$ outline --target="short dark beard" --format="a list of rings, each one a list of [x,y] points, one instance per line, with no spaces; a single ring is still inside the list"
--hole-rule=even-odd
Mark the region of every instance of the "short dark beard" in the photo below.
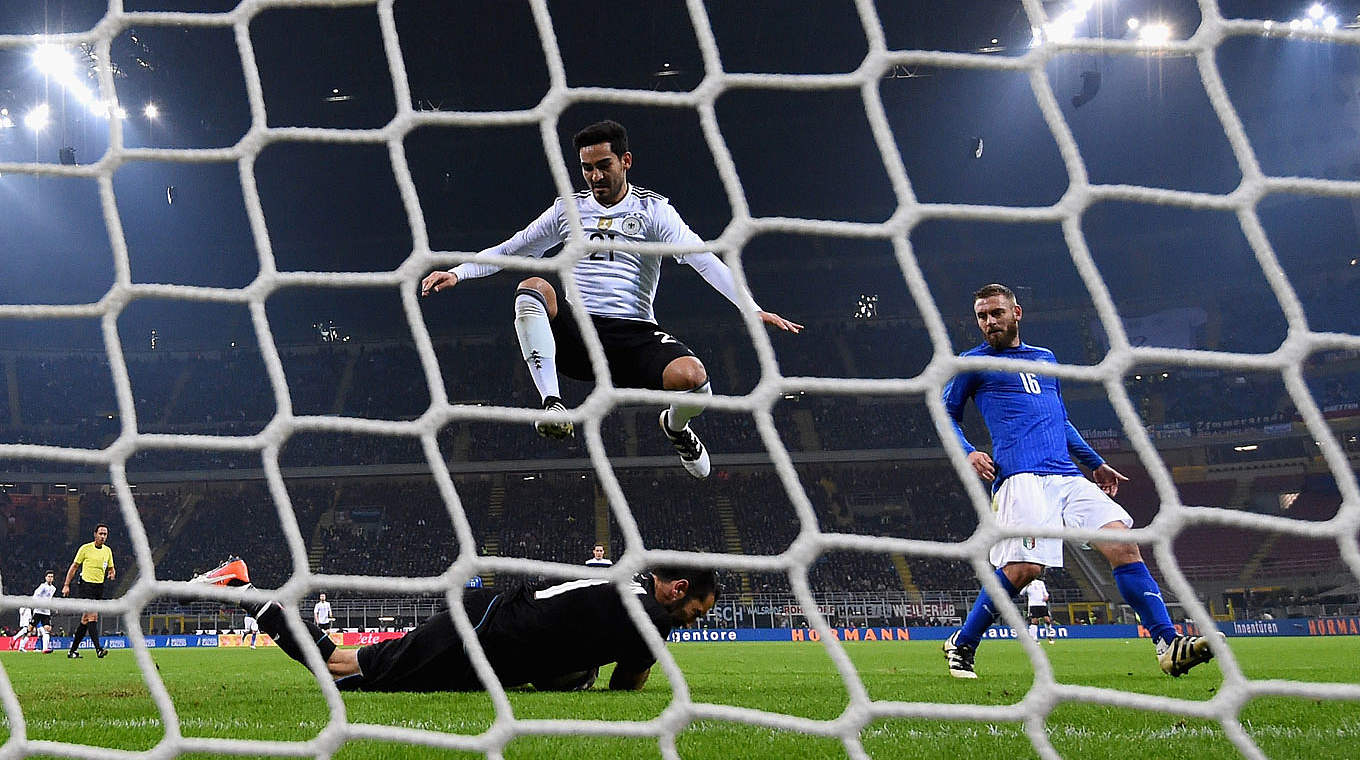
[[[1002,350],[1011,346],[1018,336],[1018,322],[1011,328],[996,334],[985,334],[985,339],[994,350]]]

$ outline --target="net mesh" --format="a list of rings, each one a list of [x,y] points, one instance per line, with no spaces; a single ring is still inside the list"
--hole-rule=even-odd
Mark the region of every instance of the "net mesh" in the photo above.
[[[1360,336],[1309,330],[1301,304],[1264,233],[1255,205],[1270,192],[1360,197],[1360,183],[1264,175],[1226,91],[1214,55],[1219,44],[1233,36],[1291,34],[1280,24],[1223,17],[1215,0],[1199,0],[1202,21],[1192,37],[1157,45],[1162,53],[1191,56],[1241,171],[1242,183],[1227,195],[1092,183],[1045,72],[1045,64],[1063,52],[1146,53],[1139,42],[1091,38],[1041,44],[1020,57],[889,49],[872,0],[855,0],[869,50],[855,72],[827,75],[725,73],[703,1],[686,0],[705,66],[701,84],[687,93],[569,87],[546,0],[529,0],[547,65],[551,89],[533,109],[495,112],[422,112],[414,110],[390,0],[245,0],[228,13],[125,12],[121,0],[111,0],[105,17],[89,32],[52,37],[58,43],[90,42],[107,61],[112,38],[132,24],[232,28],[244,71],[252,125],[234,146],[221,149],[125,149],[118,120],[110,120],[110,149],[90,166],[0,163],[0,171],[96,179],[115,262],[115,282],[98,302],[78,305],[0,305],[0,319],[99,318],[114,382],[122,433],[104,450],[0,444],[0,456],[107,466],[131,540],[140,577],[123,598],[95,603],[53,599],[54,610],[123,614],[136,657],[166,732],[147,757],[172,757],[185,752],[327,756],[351,739],[387,740],[500,755],[510,739],[531,733],[655,737],[664,758],[677,758],[676,736],[694,720],[734,721],[840,739],[850,758],[867,758],[860,734],[870,722],[889,717],[1012,723],[1021,714],[1025,732],[1041,758],[1059,757],[1044,728],[1047,715],[1065,701],[1158,711],[1215,720],[1243,757],[1265,757],[1238,719],[1244,704],[1263,695],[1360,700],[1360,685],[1248,679],[1225,644],[1211,641],[1225,681],[1211,700],[1194,701],[1060,683],[1039,646],[1027,633],[1019,637],[1035,672],[1032,686],[1017,705],[990,706],[873,700],[813,599],[807,571],[827,551],[889,552],[969,561],[994,598],[1003,595],[985,559],[991,543],[1019,532],[998,526],[953,434],[939,394],[959,370],[1018,369],[1103,385],[1135,451],[1147,465],[1163,507],[1152,524],[1121,538],[1152,544],[1166,583],[1201,627],[1212,631],[1213,621],[1177,565],[1170,543],[1187,524],[1214,524],[1336,540],[1349,571],[1360,579],[1360,492],[1345,455],[1305,385],[1302,362],[1312,351],[1360,347]],[[482,572],[527,572],[580,578],[581,567],[478,555],[472,531],[435,438],[442,425],[472,419],[528,423],[531,410],[450,405],[417,301],[417,282],[428,271],[468,260],[471,253],[431,251],[402,139],[417,127],[538,125],[559,195],[575,192],[557,140],[558,118],[570,105],[587,101],[695,109],[734,216],[725,232],[704,247],[724,254],[742,284],[742,246],[759,233],[786,232],[889,240],[935,348],[928,367],[913,379],[866,380],[783,377],[761,322],[747,309],[743,318],[757,350],[762,379],[746,397],[714,397],[711,407],[750,413],[799,519],[800,534],[784,554],[762,557],[647,550],[601,441],[601,420],[617,403],[670,403],[666,393],[614,388],[608,380],[602,348],[589,322],[577,313],[599,383],[571,416],[586,427],[586,449],[623,534],[626,552],[610,571],[585,571],[620,584],[651,561],[683,561],[740,570],[785,572],[846,687],[850,702],[835,720],[818,720],[693,700],[683,675],[657,635],[649,643],[674,692],[668,708],[650,721],[517,720],[458,602],[463,579]],[[294,574],[273,597],[294,610],[303,594],[321,585],[409,593],[448,592],[459,629],[495,707],[495,721],[483,734],[464,735],[352,722],[317,653],[308,658],[324,694],[331,718],[314,738],[303,743],[184,737],[176,709],[141,638],[138,612],[155,597],[228,594],[155,578],[151,549],[129,487],[125,463],[138,449],[258,450],[292,557]],[[1316,522],[1181,504],[1167,468],[1157,454],[1121,382],[1124,373],[1139,362],[1277,371],[1342,491],[1342,504],[1332,520]],[[1289,324],[1288,337],[1276,351],[1262,355],[1132,346],[1079,227],[1083,211],[1096,202],[1113,200],[1233,211]],[[980,516],[980,526],[966,542],[948,543],[823,532],[776,429],[771,409],[784,392],[925,394],[935,427]],[[1072,257],[1111,342],[1101,363],[1087,367],[956,357],[908,238],[916,224],[935,219],[1060,223]],[[312,574],[279,465],[280,448],[290,435],[310,430],[418,437],[454,525],[460,554],[445,574],[434,578],[379,578]],[[915,197],[880,99],[878,80],[896,66],[914,65],[1024,72],[1062,156],[1070,183],[1054,205],[1024,208],[919,202]],[[716,98],[733,89],[858,90],[897,200],[896,212],[883,224],[753,216],[715,114]],[[278,411],[261,433],[246,437],[140,433],[116,320],[130,301],[148,296],[247,305]],[[293,286],[332,288],[397,288],[433,401],[421,417],[406,422],[295,415],[264,303],[271,293]],[[387,146],[414,242],[410,256],[394,271],[371,273],[277,271],[255,178],[254,163],[264,147],[283,141],[378,144]],[[237,163],[259,262],[259,275],[245,288],[133,283],[111,178],[119,165],[140,160]],[[396,97],[397,115],[381,129],[270,128],[249,24],[266,9],[376,5],[386,60]],[[45,753],[79,757],[132,754],[28,738],[20,702],[6,675],[0,672],[0,696],[11,732],[0,753],[8,757]],[[507,269],[551,266],[561,275],[597,247],[584,240],[574,204],[565,204],[576,235],[555,260],[496,260]],[[692,251],[678,245],[608,243],[608,247],[659,255]],[[1360,45],[1360,32],[1294,31],[1295,36]],[[1040,0],[1022,0],[1031,27],[1042,28],[1047,20]],[[626,608],[641,630],[650,628],[639,601],[625,593]],[[1003,603],[1002,620],[1024,632],[1018,609]],[[32,38],[0,35],[0,48],[28,46]],[[1095,533],[1065,529],[1047,534],[1088,541]],[[101,93],[114,93],[111,71],[99,71]],[[294,635],[302,634],[300,618],[289,613]],[[570,297],[578,295],[570,277],[562,277]],[[9,596],[4,603],[17,608],[25,598]]]

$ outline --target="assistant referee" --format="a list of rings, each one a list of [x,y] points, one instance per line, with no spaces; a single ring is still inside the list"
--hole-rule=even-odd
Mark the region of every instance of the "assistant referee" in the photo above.
[[[101,523],[96,526],[93,541],[80,546],[67,573],[62,590],[63,596],[72,596],[72,584],[75,580],[74,598],[104,599],[105,581],[114,581],[116,573],[111,549],[106,544],[109,534],[109,525]],[[77,649],[87,632],[99,658],[103,658],[108,652],[102,647],[99,636],[98,613],[85,611],[82,615],[80,626],[76,629],[67,657],[73,659],[81,657]]]

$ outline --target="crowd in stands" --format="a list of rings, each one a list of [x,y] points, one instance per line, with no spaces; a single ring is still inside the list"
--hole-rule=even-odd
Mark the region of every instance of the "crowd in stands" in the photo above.
[[[199,353],[130,352],[127,358],[140,432],[242,436],[259,433],[277,411],[259,351],[241,348]],[[42,357],[0,354],[7,391],[0,398],[0,441],[101,449],[122,432],[108,364],[100,352]],[[431,397],[417,354],[408,346],[391,344],[285,347],[280,350],[295,413],[400,420],[421,416]],[[1141,366],[1124,379],[1131,399],[1144,425],[1208,436],[1280,427],[1298,419],[1279,373]],[[779,399],[772,411],[783,444],[795,451],[938,448],[941,440],[923,397],[824,395],[792,392]],[[456,403],[532,407],[536,396],[515,349],[468,340],[435,344],[448,399]],[[814,354],[819,375],[846,377],[908,377],[919,371],[929,353],[918,325],[887,321],[860,329],[834,331],[843,348]],[[582,437],[563,443],[541,442],[524,422],[482,422],[459,419],[439,430],[444,456],[456,462],[584,457]],[[286,442],[282,464],[291,467],[419,463],[425,456],[416,438],[310,433],[297,433]],[[1360,358],[1348,351],[1313,356],[1304,373],[1314,399],[1331,415],[1360,413]],[[669,442],[657,433],[656,409],[648,405],[613,408],[601,425],[605,448],[611,456],[670,456]],[[718,337],[726,333],[696,331],[712,347],[705,357],[717,393],[741,394],[760,378],[752,353]],[[1114,440],[1127,438],[1101,385],[1075,382],[1063,386],[1071,417],[1077,428]],[[759,453],[766,449],[750,413],[711,410],[695,423],[716,453]],[[258,452],[225,450],[191,451],[163,449],[139,452],[130,465],[141,468],[150,463],[176,470],[259,468]],[[56,471],[52,462],[15,458],[0,462],[0,472]],[[882,351],[870,352],[868,343],[904,347],[903,364],[890,372]],[[988,438],[970,404],[963,427],[973,442],[984,445]],[[564,380],[568,400],[580,401],[591,386]]]

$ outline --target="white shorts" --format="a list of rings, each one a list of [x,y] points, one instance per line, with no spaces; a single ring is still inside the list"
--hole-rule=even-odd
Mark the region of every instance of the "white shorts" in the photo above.
[[[259,631],[258,621],[254,618],[248,616],[244,618],[243,628],[246,633]]]
[[[1021,473],[1005,479],[993,498],[993,509],[1000,524],[1006,527],[1032,526],[1048,530],[1066,527],[1094,530],[1117,520],[1132,528],[1132,517],[1094,483],[1082,476]],[[992,547],[989,559],[998,568],[1014,562],[1025,562],[1051,567],[1063,567],[1062,539],[1041,537],[1014,537],[1003,539]]]

